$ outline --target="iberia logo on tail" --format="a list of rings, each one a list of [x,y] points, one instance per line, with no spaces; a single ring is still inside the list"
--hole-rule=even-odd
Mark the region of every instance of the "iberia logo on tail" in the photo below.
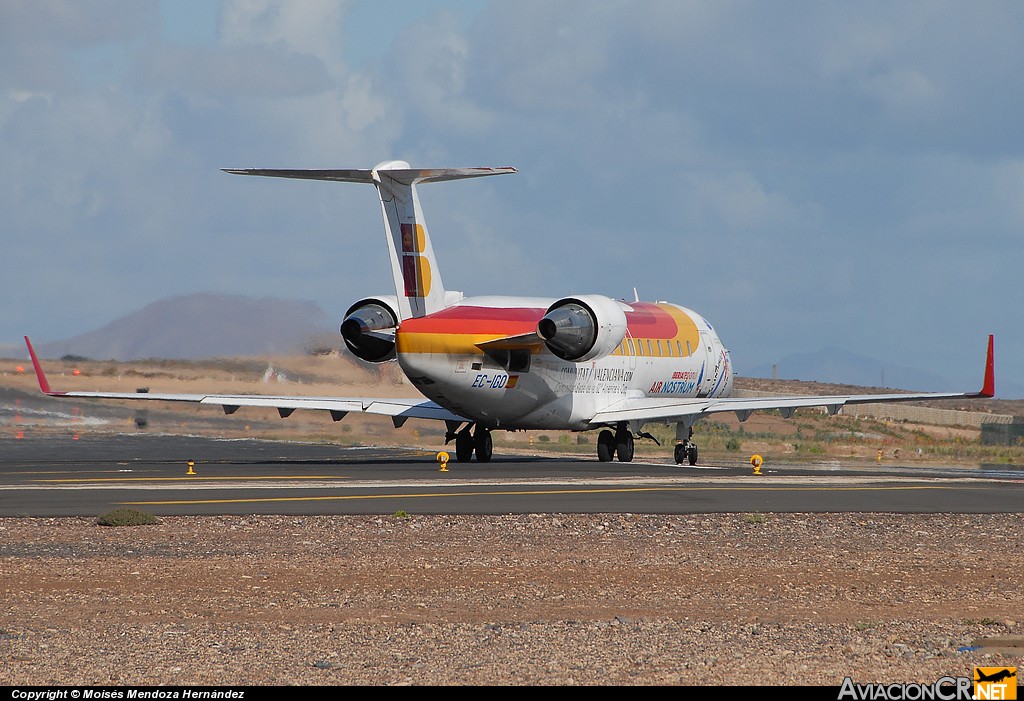
[[[429,294],[431,285],[431,271],[429,261],[426,257],[422,255],[425,245],[425,236],[422,224],[402,223],[401,228],[402,250],[402,265],[404,284],[404,292],[406,297],[425,297]]]

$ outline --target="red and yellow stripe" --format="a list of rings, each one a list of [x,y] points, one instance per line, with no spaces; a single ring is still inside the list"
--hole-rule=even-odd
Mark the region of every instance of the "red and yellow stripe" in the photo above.
[[[633,312],[626,312],[628,335],[633,341],[633,352],[630,354],[630,345],[625,341],[614,351],[613,355],[631,355],[656,356],[669,355],[680,358],[680,349],[683,356],[691,355],[699,347],[700,335],[696,325],[690,316],[674,305],[649,303],[632,303]],[[675,349],[669,354],[667,346],[658,346],[658,341],[672,343]],[[636,343],[643,343],[642,353],[636,349]]]
[[[404,320],[398,330],[396,342],[398,353],[451,353],[456,354],[481,353],[477,344],[501,338],[531,333],[536,330],[537,324],[547,311],[542,308],[501,308],[460,306],[450,308],[428,316]]]
[[[518,336],[535,332],[537,324],[547,311],[543,308],[514,308],[458,306],[427,316],[404,320],[398,330],[396,342],[398,353],[439,353],[462,354],[482,353],[477,344],[513,336]],[[626,312],[628,335],[633,341],[633,353],[625,340],[612,355],[630,355],[683,357],[694,353],[700,344],[699,330],[689,315],[673,305],[649,303],[631,303],[632,311]],[[673,350],[669,354],[667,343],[673,344]],[[637,343],[643,343],[642,351],[636,348]]]

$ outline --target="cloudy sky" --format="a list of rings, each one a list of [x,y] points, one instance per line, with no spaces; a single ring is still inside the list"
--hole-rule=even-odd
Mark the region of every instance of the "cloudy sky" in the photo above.
[[[399,158],[420,167],[516,165],[517,175],[424,186],[420,193],[447,288],[466,292],[555,296],[588,293],[670,300],[695,309],[715,323],[739,370],[831,346],[940,374],[967,391],[980,384],[986,334],[996,334],[997,381],[1024,382],[1024,127],[1024,4],[1017,2],[791,2],[659,1],[279,0],[4,0],[0,13],[0,343],[17,343],[25,333],[42,342],[89,331],[163,297],[201,291],[313,300],[337,318],[355,298],[389,292],[390,276],[375,192],[369,186],[238,177],[220,172],[223,167],[348,168]]]

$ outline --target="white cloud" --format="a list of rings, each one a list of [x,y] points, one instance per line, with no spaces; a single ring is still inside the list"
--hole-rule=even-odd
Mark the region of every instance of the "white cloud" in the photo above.
[[[340,48],[344,18],[353,3],[339,0],[304,0],[297,2],[286,0],[223,0],[220,24],[220,36],[224,46],[235,47],[256,44],[267,47],[283,49],[285,53],[293,53],[314,56],[337,75],[343,72]]]
[[[277,97],[291,97],[318,93],[333,87],[334,82],[323,63],[312,55],[289,52],[276,47],[247,45],[230,49],[201,47],[168,47],[155,51],[146,51],[139,61],[137,83],[146,91],[157,89],[182,91],[187,93],[226,98],[241,96],[270,100]]]
[[[738,232],[754,229],[776,229],[794,225],[798,219],[796,210],[783,195],[766,191],[764,185],[748,173],[732,173],[719,177],[708,177],[695,181],[690,199],[693,206],[698,207],[711,219],[731,232]]]
[[[455,17],[444,12],[411,25],[399,33],[384,62],[384,68],[377,74],[376,82],[389,93],[392,103],[407,115],[409,131],[448,134],[471,134],[477,137],[487,135],[495,126],[493,110],[480,102],[477,96],[467,94],[468,81],[474,59],[469,39],[461,31]]]
[[[928,370],[973,366],[973,345],[958,355],[929,311],[927,327],[904,329],[915,306],[962,321],[966,334],[986,325],[1001,334],[1005,357],[1024,357],[1024,322],[1014,304],[1024,196],[1023,90],[1016,74],[1024,59],[1024,5],[917,2],[893,6],[814,3],[780,6],[751,2],[498,2],[470,8],[455,0],[412,14],[401,4],[387,33],[361,33],[362,6],[350,2],[224,2],[217,41],[163,43],[154,2],[0,2],[0,145],[6,161],[0,179],[1,234],[19,245],[7,254],[0,295],[17,302],[0,311],[0,342],[46,322],[50,337],[82,331],[187,285],[231,292],[307,296],[335,309],[388,281],[378,209],[372,187],[237,178],[217,172],[223,166],[367,167],[389,157],[427,165],[517,165],[522,173],[475,185],[433,185],[423,196],[449,285],[472,291],[555,293],[595,289],[679,300],[706,314],[737,347],[763,356],[736,360],[750,366],[814,344],[842,346],[849,337],[909,355],[911,347],[929,347]],[[345,51],[358,44],[374,54],[345,60]],[[31,270],[39,259],[47,261],[42,285]]]
[[[70,2],[58,0],[12,0],[0,3],[0,64],[5,68],[0,73],[0,87],[28,90],[77,90],[84,73],[82,66],[96,65],[91,59],[93,54],[135,41],[155,31],[157,20],[156,3],[143,1],[126,3],[115,0],[91,0],[87,2]]]

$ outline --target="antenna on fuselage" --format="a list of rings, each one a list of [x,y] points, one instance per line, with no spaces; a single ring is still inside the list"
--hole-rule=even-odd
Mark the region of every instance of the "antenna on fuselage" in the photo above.
[[[634,302],[635,302],[639,303],[640,301],[637,289],[636,287],[633,288],[634,296]]]

